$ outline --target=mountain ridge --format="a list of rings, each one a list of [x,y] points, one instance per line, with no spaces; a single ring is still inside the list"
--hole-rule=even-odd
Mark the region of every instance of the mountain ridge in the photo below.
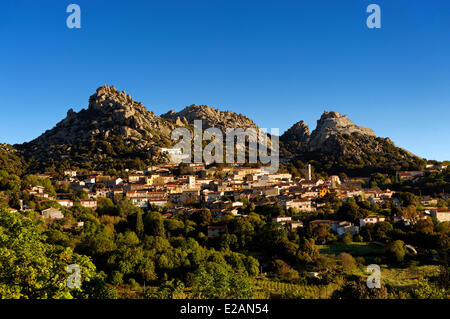
[[[391,172],[397,170],[419,169],[423,164],[423,160],[408,151],[396,146],[389,138],[378,137],[370,128],[356,125],[345,115],[332,111],[325,111],[317,122],[316,128],[309,134],[309,127],[302,121],[295,124],[279,138],[283,143],[283,154],[295,157],[295,160],[300,159],[304,162],[314,163],[320,170],[336,173],[340,171],[349,172]]]
[[[175,143],[171,139],[171,132],[177,127],[185,127],[191,130],[194,119],[202,120],[203,128],[216,127],[224,132],[229,128],[259,128],[249,117],[230,111],[224,111],[204,105],[190,105],[177,112],[172,110],[159,116],[145,107],[142,103],[136,101],[124,91],[119,91],[114,86],[102,85],[90,96],[88,107],[77,112],[69,109],[65,118],[33,140],[16,146],[28,160],[40,163],[35,168],[56,167],[67,167],[78,164],[87,168],[106,168],[110,167],[121,169],[132,163],[131,167],[148,165],[152,163],[165,162],[169,159],[157,150],[162,147],[171,147]],[[393,166],[402,168],[417,167],[420,159],[413,154],[396,146],[390,139],[377,137],[371,129],[354,124],[347,116],[333,111],[325,111],[317,122],[316,128],[311,132],[304,121],[297,122],[280,136],[281,154],[314,163],[324,171],[341,169],[370,167],[384,171],[389,167],[389,159],[393,160]]]
[[[204,129],[212,127],[216,127],[225,132],[226,128],[253,128],[258,129],[258,126],[249,118],[247,116],[230,111],[222,111],[216,108],[213,108],[206,105],[199,105],[193,104],[184,108],[178,112],[171,110],[168,112],[161,115],[162,118],[174,120],[177,123],[186,123],[193,124],[194,120],[202,120],[202,124]]]

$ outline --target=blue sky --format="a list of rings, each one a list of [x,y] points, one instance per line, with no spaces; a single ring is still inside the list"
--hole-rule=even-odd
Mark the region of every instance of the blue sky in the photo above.
[[[370,0],[302,0],[293,1],[237,0],[79,1],[43,1],[1,0],[0,8],[0,141],[13,144],[31,140],[52,127],[65,116],[69,108],[76,110],[87,107],[89,97],[99,85],[107,83],[127,92],[158,115],[172,109],[179,110],[189,104],[203,104],[244,114],[264,128],[278,127],[282,132],[299,120],[305,120],[312,130],[324,110],[333,110],[347,115],[357,124],[372,128],[379,136],[389,137],[398,145],[428,159],[450,160],[450,0]],[[66,7],[71,3],[79,4],[82,11],[81,30],[66,28]],[[373,2],[381,6],[382,29],[368,29],[366,25],[366,7]]]

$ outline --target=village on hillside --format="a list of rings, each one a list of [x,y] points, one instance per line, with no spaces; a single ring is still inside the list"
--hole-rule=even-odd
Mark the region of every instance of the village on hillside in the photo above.
[[[44,208],[46,203],[52,206],[41,210],[41,217],[48,221],[65,219],[61,208],[69,208],[77,205],[95,210],[98,198],[129,199],[133,205],[146,210],[154,206],[166,208],[163,218],[169,218],[180,213],[190,217],[203,209],[209,209],[213,218],[218,219],[228,214],[238,217],[246,218],[241,209],[244,201],[249,202],[253,201],[282,206],[285,212],[291,212],[290,216],[274,216],[272,221],[280,223],[290,230],[304,226],[301,221],[297,221],[291,217],[297,213],[307,214],[314,212],[325,204],[320,200],[332,191],[344,203],[350,198],[360,197],[372,203],[382,205],[388,201],[397,206],[401,206],[399,199],[394,196],[395,192],[388,189],[370,188],[363,187],[369,179],[368,177],[355,177],[342,180],[336,175],[332,175],[326,180],[314,179],[312,165],[307,165],[304,178],[294,178],[290,173],[281,173],[271,174],[265,173],[264,168],[251,168],[240,165],[218,168],[214,166],[206,168],[204,163],[174,164],[153,165],[142,171],[127,170],[127,177],[107,176],[103,172],[95,171],[81,174],[75,170],[64,170],[64,179],[58,179],[47,173],[37,174],[39,178],[49,179],[56,187],[64,184],[69,191],[65,193],[56,193],[56,197],[46,193],[45,187],[38,185],[25,190],[28,199],[36,199]],[[369,215],[359,219],[359,223],[343,220],[326,220],[316,219],[309,221],[313,225],[326,224],[339,236],[349,232],[353,235],[358,234],[360,228],[368,224],[384,221],[388,218],[392,222],[402,221],[406,224],[412,222],[403,216]],[[450,208],[437,208],[438,198],[424,196],[419,199],[424,208],[420,212],[423,219],[434,217],[441,222],[450,221]],[[423,171],[398,171],[397,175],[400,180],[412,181],[425,175]],[[209,225],[207,236],[215,237],[225,232],[225,227],[220,225]],[[22,199],[20,209],[9,208],[10,211],[25,210],[29,209]],[[185,165],[185,173],[177,176],[173,172]],[[442,170],[447,167],[430,165],[426,168]],[[71,223],[75,227],[82,227],[83,222]],[[79,198],[73,199],[75,193],[83,195]],[[448,194],[444,199],[450,198]]]

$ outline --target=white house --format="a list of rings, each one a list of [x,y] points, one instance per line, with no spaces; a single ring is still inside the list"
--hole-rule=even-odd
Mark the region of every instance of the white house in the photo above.
[[[450,209],[449,209],[437,208],[439,209],[434,209],[430,211],[430,215],[433,217],[435,217],[441,222],[450,221]]]
[[[279,223],[291,221],[291,217],[287,216],[279,216],[272,218],[272,222],[277,222]]]
[[[95,209],[97,208],[97,200],[93,199],[89,199],[91,200],[80,200],[80,205],[84,207]]]
[[[56,200],[57,203],[64,207],[72,207],[73,205],[73,201],[69,200],[62,199],[60,200]]]
[[[183,154],[182,150],[179,148],[161,148],[160,151],[162,153],[167,153],[170,157],[171,162],[177,164],[182,162],[183,160],[188,159],[189,159],[189,155],[187,154]]]
[[[77,176],[77,172],[73,170],[65,170],[64,173],[64,175],[72,177],[76,177]]]
[[[385,217],[381,216],[369,216],[365,218],[360,218],[359,221],[359,226],[362,227],[366,225],[366,224],[373,223],[381,222],[385,221]]]
[[[64,217],[64,216],[61,211],[55,208],[51,207],[42,211],[42,215],[44,219],[63,219]]]
[[[312,206],[312,204],[310,200],[304,199],[298,199],[294,200],[286,201],[283,203],[286,210],[290,208],[294,208],[300,211],[306,212],[310,212],[314,210]]]

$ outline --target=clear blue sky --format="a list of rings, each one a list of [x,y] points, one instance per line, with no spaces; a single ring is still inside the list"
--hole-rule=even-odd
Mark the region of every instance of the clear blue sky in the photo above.
[[[99,85],[107,83],[127,92],[158,115],[172,109],[179,110],[189,104],[204,104],[245,114],[262,127],[279,127],[281,132],[303,118],[312,130],[324,109],[345,113],[357,124],[372,128],[379,136],[389,137],[398,145],[426,158],[442,160],[450,158],[450,0],[299,0],[295,1],[235,0],[81,1],[44,1],[0,0],[0,141],[13,144],[31,140],[52,127],[65,116],[69,108],[76,110],[87,107],[89,97]],[[66,6],[71,3],[79,4],[82,11],[82,28],[78,30],[66,28]],[[366,6],[375,2],[381,6],[382,29],[371,30],[366,27]]]

